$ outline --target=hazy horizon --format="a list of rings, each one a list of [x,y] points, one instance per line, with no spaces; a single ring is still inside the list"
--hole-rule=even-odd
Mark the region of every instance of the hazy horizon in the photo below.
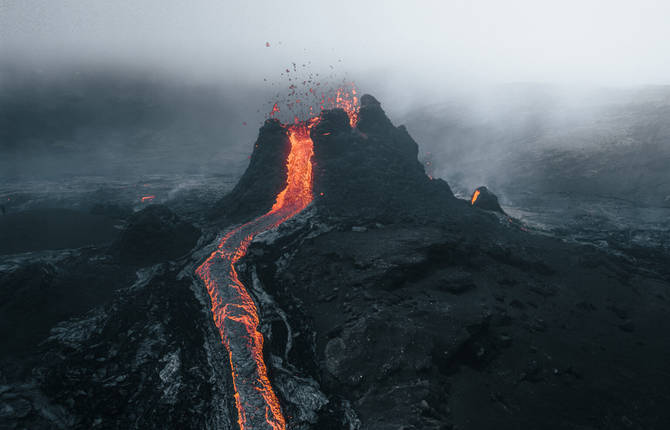
[[[422,157],[433,156],[433,173],[467,189],[483,183],[493,184],[512,176],[510,169],[535,151],[574,151],[616,149],[618,160],[664,160],[669,131],[665,125],[670,102],[669,4],[648,0],[636,2],[591,0],[553,3],[526,0],[492,1],[355,2],[347,0],[327,5],[302,1],[244,3],[208,0],[185,3],[174,1],[112,2],[73,0],[59,2],[0,0],[0,121],[0,146],[3,151],[3,176],[29,177],[51,171],[73,174],[101,164],[111,173],[162,171],[241,172],[259,129],[274,103],[288,93],[291,83],[312,75],[327,86],[353,80],[360,92],[376,96],[395,125],[405,124],[417,142]],[[632,141],[638,152],[634,158],[622,152]]]
[[[347,0],[327,5],[303,1],[245,3],[207,0],[186,3],[152,0],[139,3],[124,1],[110,3],[73,0],[60,2],[0,0],[0,54],[5,62],[46,70],[94,65],[126,67],[157,72],[187,80],[262,86],[278,79],[281,72],[292,63],[307,63],[314,73],[332,73],[365,84],[371,92],[387,92],[389,86],[399,93],[423,94],[456,88],[518,82],[528,82],[572,86],[629,86],[670,84],[670,30],[666,24],[670,14],[670,4],[657,1],[566,1],[559,4],[521,0],[502,2],[489,1],[357,2]]]

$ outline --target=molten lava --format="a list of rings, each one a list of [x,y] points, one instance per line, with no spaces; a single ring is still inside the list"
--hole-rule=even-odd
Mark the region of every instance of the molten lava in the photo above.
[[[479,190],[475,190],[471,199],[471,205],[475,205],[474,204],[478,198],[480,194],[480,192]]]
[[[277,195],[274,204],[269,212],[230,231],[221,239],[216,250],[195,271],[205,284],[211,299],[214,322],[228,351],[240,429],[286,429],[286,424],[278,399],[271,386],[263,356],[263,335],[258,331],[259,317],[255,302],[238,277],[235,265],[246,253],[253,238],[260,233],[275,228],[307,207],[313,199],[312,157],[314,153],[310,130],[319,122],[319,117],[314,117],[307,121],[285,125],[290,143],[290,151],[286,161],[287,169],[286,187]],[[351,124],[355,125],[357,117],[357,99],[354,94],[347,96],[340,92],[335,107],[343,108],[349,115]],[[273,108],[273,113],[280,112],[276,103]]]
[[[144,202],[148,201],[152,201],[155,197],[154,195],[149,195],[141,197],[141,201]]]
[[[288,131],[289,140],[291,143],[291,150],[288,156],[287,163],[287,185],[277,196],[276,201],[269,214],[280,212],[286,207],[299,208],[295,212],[290,214],[289,218],[296,214],[306,207],[312,200],[312,169],[311,158],[313,155],[313,143],[309,133],[312,126],[318,122],[318,119],[312,119],[307,124],[303,123],[296,125],[289,126]]]
[[[213,318],[229,354],[238,413],[238,422],[241,429],[260,428],[257,423],[266,423],[264,428],[275,429],[286,429],[285,421],[277,398],[271,387],[263,357],[263,336],[258,330],[259,320],[257,308],[252,298],[240,280],[235,268],[235,263],[246,254],[248,247],[255,235],[278,226],[304,209],[312,200],[312,167],[313,143],[309,134],[310,128],[317,122],[313,121],[287,126],[291,147],[287,162],[287,185],[277,196],[275,204],[268,213],[229,232],[220,242],[218,247],[196,272],[206,285],[212,301]],[[249,356],[253,359],[254,367],[240,366]]]

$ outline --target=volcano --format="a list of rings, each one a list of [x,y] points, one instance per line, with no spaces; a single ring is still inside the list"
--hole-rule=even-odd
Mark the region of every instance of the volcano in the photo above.
[[[592,429],[665,428],[669,422],[670,382],[667,377],[670,288],[670,258],[662,252],[625,253],[538,232],[505,214],[495,194],[482,186],[466,199],[458,198],[444,180],[429,177],[417,158],[418,146],[405,127],[393,125],[376,99],[366,94],[358,100],[287,125],[272,117],[261,126],[246,170],[232,190],[217,201],[209,198],[170,207],[150,203],[128,218],[118,238],[112,243],[51,254],[12,256],[11,268],[0,273],[3,331],[13,351],[2,352],[0,425],[30,428],[409,429],[482,429],[499,428]],[[39,319],[47,308],[43,290],[57,303],[78,304],[83,311]],[[110,300],[77,299],[91,283]]]
[[[312,159],[314,204],[321,213],[365,221],[372,219],[392,221],[400,217],[417,218],[437,217],[451,206],[460,204],[445,181],[428,177],[417,158],[418,146],[403,126],[395,127],[387,117],[376,99],[369,95],[363,95],[356,110],[333,109],[324,111],[312,120],[308,128],[314,154]],[[287,130],[278,120],[270,119],[261,128],[247,169],[233,191],[216,204],[212,219],[239,222],[269,211],[277,196],[286,185],[287,171],[286,160],[291,148]]]
[[[261,428],[284,429],[286,424],[277,399],[271,387],[263,357],[263,336],[257,329],[260,322],[257,309],[253,299],[239,278],[235,265],[246,253],[251,242],[256,235],[277,227],[306,208],[313,200],[315,190],[318,194],[317,210],[334,215],[353,217],[360,221],[376,219],[389,220],[400,215],[424,215],[436,210],[443,210],[455,201],[446,183],[429,179],[417,159],[418,148],[405,129],[393,127],[375,98],[365,94],[361,99],[360,110],[346,103],[347,112],[341,108],[327,111],[305,122],[285,126],[271,119],[262,128],[247,170],[231,194],[217,206],[225,210],[232,203],[229,213],[234,217],[243,218],[264,210],[275,200],[268,212],[231,231],[220,240],[217,248],[197,270],[210,295],[214,320],[229,352],[240,428]],[[250,194],[255,197],[249,201],[245,197]],[[285,166],[276,162],[285,159]],[[284,188],[276,194],[279,184]],[[412,209],[407,212],[407,203]]]

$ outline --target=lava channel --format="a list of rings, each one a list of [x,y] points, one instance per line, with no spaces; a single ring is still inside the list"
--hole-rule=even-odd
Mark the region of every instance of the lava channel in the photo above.
[[[220,242],[218,247],[195,272],[205,284],[211,298],[213,318],[228,351],[231,369],[240,429],[286,429],[286,424],[279,403],[268,378],[266,365],[263,359],[263,335],[258,331],[259,317],[254,301],[238,277],[235,265],[246,253],[251,242],[257,234],[276,227],[302,211],[313,199],[312,163],[313,145],[310,135],[310,129],[319,120],[315,118],[307,122],[287,126],[291,146],[287,161],[287,185],[277,196],[274,204],[269,212],[227,233]]]
[[[475,190],[472,196],[471,201],[471,205],[474,205],[478,198],[480,194],[480,190]]]

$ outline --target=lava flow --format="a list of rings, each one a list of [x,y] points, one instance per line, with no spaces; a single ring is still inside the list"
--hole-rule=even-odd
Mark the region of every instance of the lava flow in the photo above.
[[[320,119],[315,117],[307,121],[285,126],[291,146],[287,161],[287,186],[277,195],[275,203],[269,212],[232,230],[222,238],[217,248],[195,272],[205,284],[211,298],[213,318],[229,354],[234,389],[240,429],[285,429],[286,425],[278,399],[271,386],[263,356],[263,335],[258,330],[259,320],[258,311],[253,299],[240,280],[234,265],[245,255],[252,240],[257,234],[276,227],[300,212],[313,200],[312,158],[313,154],[313,142],[310,136],[310,130]],[[355,105],[342,106],[354,122]]]
[[[480,190],[475,190],[471,199],[471,205],[475,205],[474,204],[478,198],[480,194]]]

